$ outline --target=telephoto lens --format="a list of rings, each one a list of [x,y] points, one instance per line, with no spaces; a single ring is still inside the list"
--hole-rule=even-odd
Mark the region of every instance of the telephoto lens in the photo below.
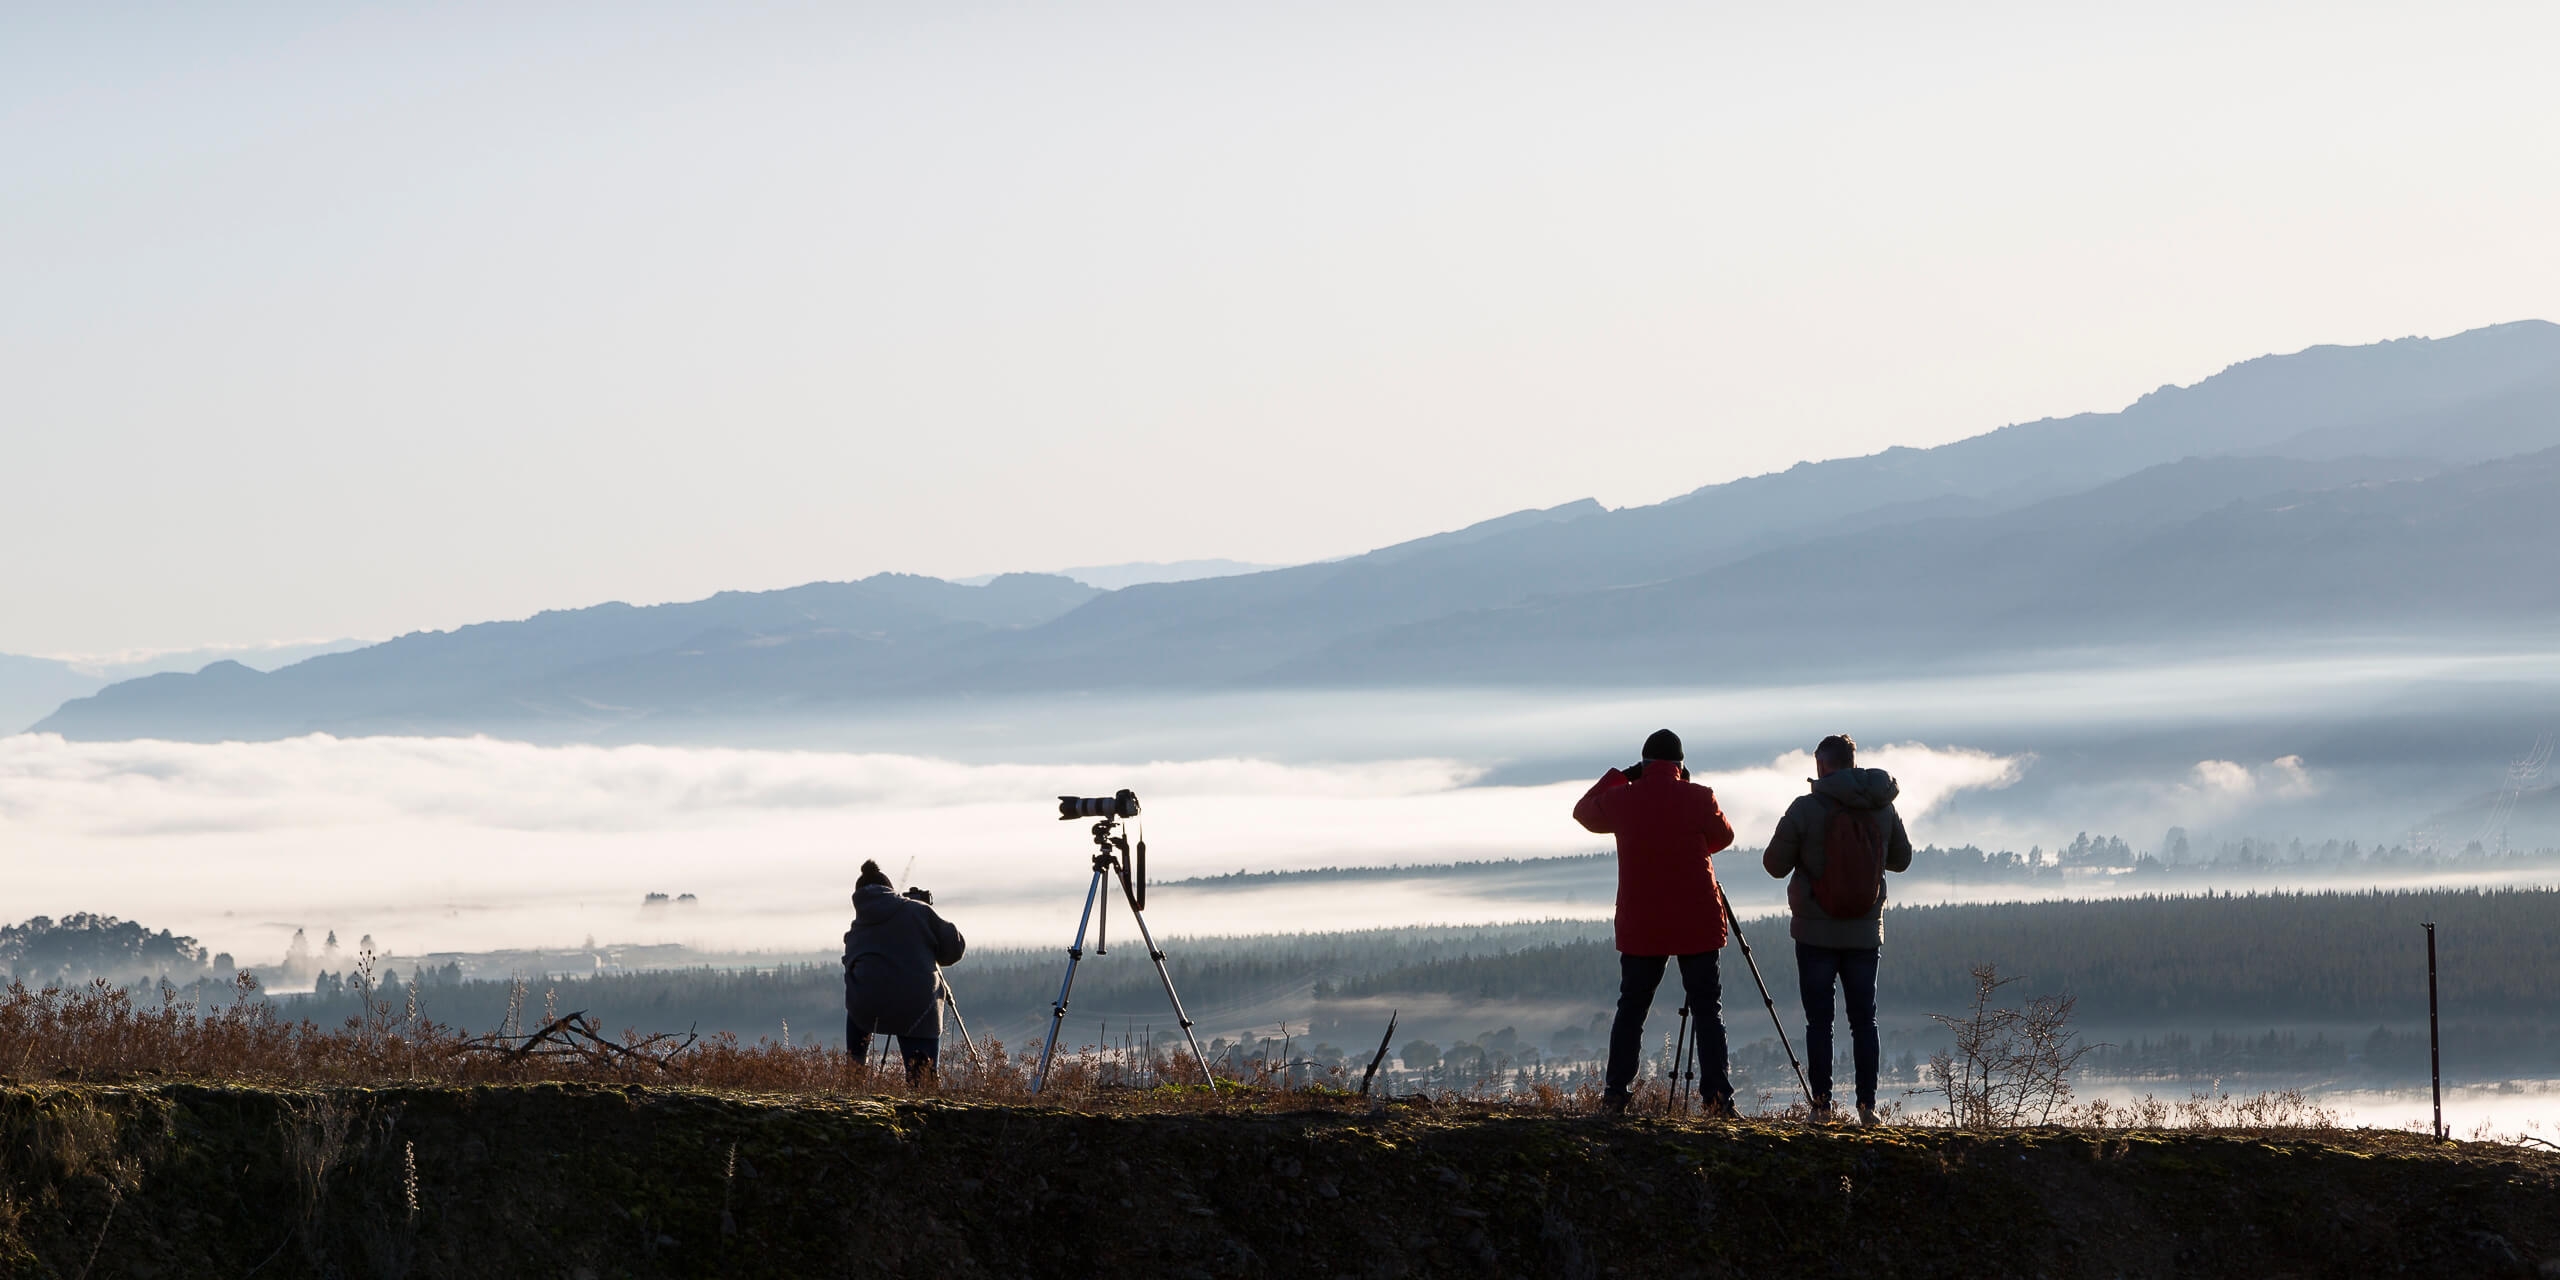
[[[1137,816],[1140,811],[1139,801],[1133,791],[1124,788],[1111,797],[1095,798],[1059,796],[1060,820],[1074,820],[1082,818],[1128,818]]]

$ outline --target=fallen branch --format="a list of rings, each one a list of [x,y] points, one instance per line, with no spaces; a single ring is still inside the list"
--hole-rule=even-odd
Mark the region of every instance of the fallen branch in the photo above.
[[[532,1058],[575,1060],[600,1069],[626,1070],[641,1063],[662,1073],[675,1074],[682,1070],[676,1061],[698,1041],[698,1031],[657,1033],[625,1044],[600,1035],[598,1024],[581,1009],[557,1018],[536,1031],[523,1036],[485,1035],[464,1042],[447,1051],[452,1056],[479,1054],[494,1056],[508,1063],[520,1063]]]

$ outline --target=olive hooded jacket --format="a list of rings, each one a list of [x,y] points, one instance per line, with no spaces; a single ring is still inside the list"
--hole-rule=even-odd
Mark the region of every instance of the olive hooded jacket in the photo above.
[[[1913,853],[1904,824],[1892,804],[1898,796],[1898,783],[1884,770],[1852,767],[1811,782],[1809,793],[1790,803],[1764,850],[1763,867],[1773,877],[1790,877],[1788,888],[1792,938],[1810,945],[1835,948],[1875,948],[1881,946],[1884,891],[1880,883],[1875,910],[1856,920],[1830,917],[1813,898],[1812,885],[1826,867],[1823,847],[1831,816],[1840,809],[1875,810],[1886,841],[1884,870],[1898,873],[1909,869]]]

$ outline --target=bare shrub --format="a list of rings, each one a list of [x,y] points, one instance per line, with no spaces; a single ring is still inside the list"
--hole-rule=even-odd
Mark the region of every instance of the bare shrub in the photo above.
[[[85,1278],[91,1271],[124,1198],[140,1187],[145,1165],[140,1152],[128,1148],[126,1132],[116,1117],[90,1099],[74,1095],[56,1095],[36,1103],[22,1153],[38,1167],[50,1166],[55,1176],[67,1181],[96,1180],[107,1192],[107,1205],[77,1276]],[[14,1222],[24,1208],[12,1189],[0,1214]]]
[[[2270,1135],[2336,1132],[2342,1125],[2338,1110],[2319,1105],[2298,1089],[2264,1092],[2250,1096],[2236,1096],[2217,1090],[2195,1092],[2185,1100],[2165,1101],[2149,1095],[2135,1101],[2115,1105],[2099,1099],[2063,1112],[2061,1122],[2076,1128],[2124,1131],[2210,1131]]]
[[[1930,1015],[1954,1034],[1953,1051],[1933,1053],[1927,1068],[1932,1090],[1945,1097],[1949,1122],[1959,1127],[1982,1129],[2049,1124],[2067,1113],[2072,1097],[2070,1076],[2081,1058],[2098,1046],[2078,1043],[2070,1024],[2077,1000],[2069,996],[2038,996],[2021,1008],[1997,1007],[1993,1002],[2000,990],[2017,979],[2000,977],[1995,965],[1985,964],[1972,968],[1975,990],[1971,1004],[1962,1015]]]
[[[357,1128],[358,1111],[323,1094],[286,1104],[278,1121],[288,1166],[296,1183],[298,1220],[307,1234],[316,1228],[332,1178],[351,1156],[351,1136]]]

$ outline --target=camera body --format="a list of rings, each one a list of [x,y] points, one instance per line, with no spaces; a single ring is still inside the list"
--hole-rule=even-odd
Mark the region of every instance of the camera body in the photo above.
[[[1070,796],[1059,796],[1059,817],[1063,822],[1086,818],[1123,819],[1137,817],[1141,810],[1138,798],[1132,790],[1123,788],[1110,798],[1089,798]]]

